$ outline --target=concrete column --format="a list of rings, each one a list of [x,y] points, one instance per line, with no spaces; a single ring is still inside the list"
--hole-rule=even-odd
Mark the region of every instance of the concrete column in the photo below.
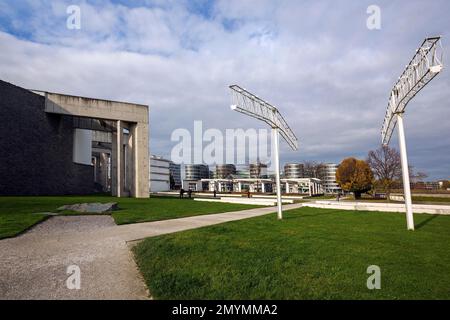
[[[112,135],[112,168],[111,172],[112,178],[112,186],[111,191],[112,195],[118,197],[122,197],[123,191],[123,173],[122,168],[123,168],[122,164],[123,158],[122,160],[123,140],[123,131],[120,119],[116,123],[116,129]]]
[[[98,174],[99,162],[99,158],[98,160],[97,156],[93,156],[92,159],[94,171],[94,182],[97,183],[98,183]]]
[[[289,183],[287,181],[285,184],[286,193],[290,193],[289,187]]]
[[[101,184],[103,188],[103,192],[108,190],[108,157],[109,157],[107,153],[100,153],[99,158],[98,174],[97,178],[97,182]]]
[[[132,135],[132,130],[133,124],[129,124],[127,128],[129,131],[128,137],[124,143],[125,163],[125,172],[124,189],[130,197],[133,193],[133,189],[135,188],[134,181],[135,162],[134,151],[133,153],[135,147]]]
[[[128,150],[133,154],[129,157],[132,161],[129,166],[131,175],[130,180],[130,190],[131,196],[139,198],[149,198],[149,153],[148,134],[149,132],[148,123],[137,123],[130,125],[130,143],[132,146],[132,150]]]
[[[261,183],[261,189],[262,193],[265,193],[265,183]]]

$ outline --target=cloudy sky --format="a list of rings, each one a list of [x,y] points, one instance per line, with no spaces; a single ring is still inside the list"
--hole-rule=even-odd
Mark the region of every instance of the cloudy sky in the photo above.
[[[342,0],[320,1],[218,0],[214,1],[156,0],[126,1],[122,0],[62,1],[33,0],[23,1],[0,0],[0,79],[25,87],[70,94],[148,104],[150,108],[151,138],[151,153],[169,157],[175,142],[170,141],[171,133],[178,128],[193,130],[193,120],[202,120],[204,129],[265,128],[259,122],[230,110],[229,84],[237,83],[278,106],[300,140],[300,149],[294,152],[282,143],[282,162],[312,160],[327,162],[340,162],[344,157],[353,156],[365,158],[369,150],[379,147],[381,126],[391,88],[425,37],[442,34],[444,51],[449,52],[450,4],[447,0],[413,1]],[[409,161],[416,169],[429,174],[429,179],[449,178],[450,171],[450,73],[445,70],[409,104],[405,119]],[[381,30],[369,30],[366,25],[368,5],[378,5],[381,9]],[[81,9],[81,30],[67,29],[68,5],[78,5]],[[391,145],[397,147],[396,133]]]

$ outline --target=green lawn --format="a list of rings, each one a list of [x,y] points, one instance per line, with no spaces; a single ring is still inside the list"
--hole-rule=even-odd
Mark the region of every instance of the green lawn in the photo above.
[[[277,221],[275,214],[146,239],[134,248],[136,259],[152,295],[155,299],[450,299],[450,216],[415,215],[416,231],[406,231],[404,214],[303,208],[286,212],[284,221]],[[381,267],[381,290],[368,290],[366,284],[369,275],[365,272],[370,264]]]
[[[112,216],[117,224],[124,224],[151,221],[170,219],[190,216],[250,209],[256,207],[247,205],[206,202],[199,202],[187,199],[155,197],[147,199],[121,198],[116,198],[108,196],[86,196],[82,197],[74,196],[68,196],[64,197],[0,197],[0,239],[13,236],[27,229],[37,223],[47,218],[46,215],[32,213],[47,212],[53,212],[62,205],[89,202],[117,202],[119,206],[120,210],[113,212]],[[67,211],[62,214],[70,214]]]

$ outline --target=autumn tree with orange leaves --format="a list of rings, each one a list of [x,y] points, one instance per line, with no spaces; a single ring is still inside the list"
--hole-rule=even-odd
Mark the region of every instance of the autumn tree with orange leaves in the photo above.
[[[373,185],[373,174],[369,166],[366,161],[353,158],[347,158],[342,161],[336,173],[336,181],[344,191],[350,192],[354,192],[355,199],[360,199],[362,194],[371,190]]]

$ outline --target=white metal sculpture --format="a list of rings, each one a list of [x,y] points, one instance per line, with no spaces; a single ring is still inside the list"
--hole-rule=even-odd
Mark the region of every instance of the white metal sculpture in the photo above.
[[[443,55],[440,37],[433,37],[425,39],[391,91],[388,105],[381,133],[382,135],[382,143],[386,145],[390,142],[395,127],[398,123],[400,152],[401,156],[403,182],[406,211],[407,225],[408,230],[414,230],[414,223],[412,209],[412,205],[409,176],[409,170],[407,157],[405,136],[403,122],[403,114],[408,103],[414,98],[416,94],[428,84],[437,74],[441,72],[443,65],[442,59]]]
[[[237,85],[231,85],[230,88],[232,92],[232,100],[231,109],[265,122],[272,128],[272,140],[274,144],[274,162],[276,174],[276,184],[278,213],[278,218],[282,220],[282,211],[281,190],[280,175],[279,152],[279,133],[294,151],[298,149],[298,142],[297,138],[289,126],[276,107],[258,97]]]

